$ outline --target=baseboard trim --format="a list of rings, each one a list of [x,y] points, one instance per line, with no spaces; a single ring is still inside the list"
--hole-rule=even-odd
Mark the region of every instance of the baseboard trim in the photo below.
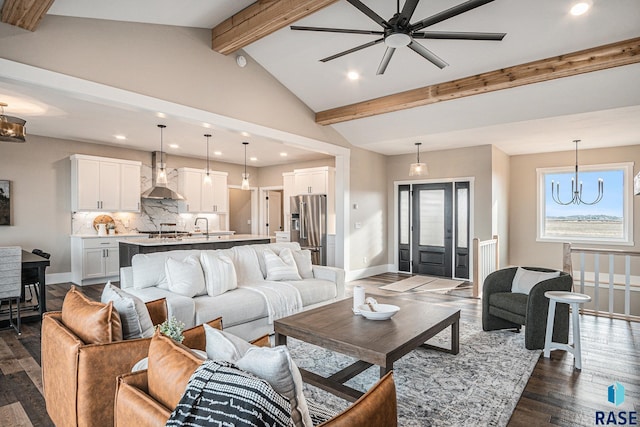
[[[46,284],[57,284],[62,283],[71,282],[72,278],[72,273],[70,272],[65,272],[63,273],[57,273],[45,274],[45,278]]]
[[[382,265],[368,267],[363,269],[347,271],[345,277],[345,281],[350,281],[360,279],[371,276],[395,271],[395,268],[393,264],[386,264]]]

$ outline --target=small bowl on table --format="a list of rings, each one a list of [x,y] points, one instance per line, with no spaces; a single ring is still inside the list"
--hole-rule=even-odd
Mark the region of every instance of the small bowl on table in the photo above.
[[[401,309],[398,306],[389,304],[378,304],[372,305],[374,310],[373,312],[368,304],[363,304],[358,307],[362,316],[370,320],[388,320],[397,313]]]

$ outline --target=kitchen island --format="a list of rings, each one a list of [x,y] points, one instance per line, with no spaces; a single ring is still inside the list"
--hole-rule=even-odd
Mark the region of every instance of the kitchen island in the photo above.
[[[254,244],[262,244],[272,242],[273,238],[269,236],[244,234],[237,235],[219,235],[206,237],[202,236],[194,236],[174,238],[133,238],[123,239],[119,241],[119,268],[131,266],[131,260],[134,255],[139,254],[177,250],[202,249],[226,249],[235,246]]]

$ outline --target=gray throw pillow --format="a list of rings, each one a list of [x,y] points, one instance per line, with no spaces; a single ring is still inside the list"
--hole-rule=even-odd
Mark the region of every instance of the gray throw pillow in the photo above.
[[[108,282],[105,286],[101,298],[101,303],[107,303],[112,301],[115,308],[120,316],[122,325],[123,339],[148,338],[153,337],[154,329],[153,324],[145,304],[139,298],[124,291]]]

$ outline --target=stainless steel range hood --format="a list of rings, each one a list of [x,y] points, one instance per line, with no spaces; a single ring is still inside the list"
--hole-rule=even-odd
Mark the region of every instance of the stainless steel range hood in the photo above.
[[[152,180],[153,184],[151,188],[143,193],[142,192],[141,198],[146,199],[154,199],[177,200],[184,200],[184,197],[162,184],[156,184],[157,180],[157,173],[160,168],[162,168],[162,152],[152,152]]]

